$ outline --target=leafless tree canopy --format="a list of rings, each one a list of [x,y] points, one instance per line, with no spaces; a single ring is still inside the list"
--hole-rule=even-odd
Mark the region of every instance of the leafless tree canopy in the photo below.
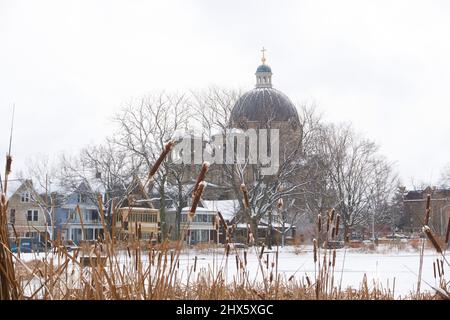
[[[285,151],[278,173],[270,179],[262,175],[259,166],[247,163],[242,165],[224,164],[219,171],[224,178],[221,183],[233,191],[236,199],[242,199],[240,185],[245,182],[249,192],[250,208],[242,217],[243,221],[254,224],[263,219],[272,219],[272,213],[277,214],[277,219],[287,224],[296,224],[300,218],[312,220],[319,213],[334,207],[341,215],[343,224],[348,230],[356,226],[369,226],[374,223],[394,223],[391,207],[391,199],[398,185],[398,180],[392,169],[392,164],[379,154],[378,146],[373,142],[356,134],[349,124],[327,124],[314,107],[299,105],[298,110],[300,120],[299,143]],[[52,168],[44,161],[31,166],[33,172],[28,172],[42,188],[56,181],[67,189],[74,189],[82,181],[87,181],[96,191],[104,193],[110,198],[123,195],[136,175],[144,179],[167,142],[195,129],[206,139],[218,133],[226,134],[230,127],[230,113],[241,92],[217,87],[211,87],[205,90],[180,94],[158,93],[150,95],[123,108],[113,119],[116,130],[113,136],[108,138],[102,144],[85,147],[78,155],[61,155],[57,168]],[[192,192],[189,188],[189,168],[167,160],[162,163],[148,191],[153,192],[161,199],[162,220],[164,216],[165,203],[168,198],[176,206],[178,219]],[[448,169],[443,175],[443,183],[450,183],[450,174]],[[282,210],[277,210],[277,204],[281,198],[284,204]],[[208,174],[217,174],[213,170]]]

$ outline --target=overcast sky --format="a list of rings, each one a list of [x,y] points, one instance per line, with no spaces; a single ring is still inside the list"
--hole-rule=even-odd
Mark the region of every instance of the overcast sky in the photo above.
[[[395,163],[404,184],[437,183],[441,171],[450,159],[450,1],[419,1],[230,1],[124,1],[38,1],[0,0],[0,152],[6,154],[12,103],[16,105],[13,151],[15,169],[23,169],[26,159],[37,153],[54,155],[62,151],[74,152],[82,146],[100,142],[112,131],[111,116],[132,99],[158,90],[181,91],[187,89],[201,89],[213,84],[233,88],[251,89],[255,84],[254,73],[260,61],[261,46],[267,47],[267,63],[272,67],[274,87],[284,92],[295,102],[316,104],[329,122],[351,121],[357,130],[380,145],[382,153]]]

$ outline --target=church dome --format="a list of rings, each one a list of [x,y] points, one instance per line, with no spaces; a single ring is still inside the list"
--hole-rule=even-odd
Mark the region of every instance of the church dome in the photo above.
[[[259,66],[258,67],[256,72],[258,73],[259,72],[272,72],[270,66],[269,66],[265,64],[262,64]]]
[[[299,124],[299,117],[295,106],[285,94],[276,89],[272,88],[272,72],[270,67],[265,64],[265,58],[263,54],[262,63],[257,69],[256,74],[256,84],[255,88],[247,92],[240,97],[235,104],[232,110],[230,119],[232,123],[239,126],[246,121],[265,123],[276,121],[288,121],[294,124]],[[265,49],[262,50],[264,55]]]
[[[294,121],[299,122],[297,111],[294,105],[286,95],[280,91],[273,88],[256,88],[242,95],[235,104],[231,113],[231,122],[238,123],[243,120],[246,121],[256,121],[266,123],[269,121]]]

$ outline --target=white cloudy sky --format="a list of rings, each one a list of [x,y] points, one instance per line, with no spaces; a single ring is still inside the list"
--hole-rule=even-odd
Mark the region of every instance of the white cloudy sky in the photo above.
[[[12,103],[16,105],[15,133],[13,151],[15,169],[23,168],[27,158],[38,153],[54,155],[61,151],[74,151],[87,144],[99,142],[112,131],[110,116],[130,100],[156,90],[178,90],[203,88],[212,84],[240,88],[252,88],[262,46],[268,47],[267,56],[274,73],[274,85],[290,96],[293,101],[317,104],[329,121],[352,121],[358,130],[381,145],[381,151],[396,164],[404,183],[437,183],[441,169],[450,161],[450,1],[437,1],[255,1],[230,0],[226,1],[197,0],[169,1],[40,1],[0,0],[0,152],[6,153]]]

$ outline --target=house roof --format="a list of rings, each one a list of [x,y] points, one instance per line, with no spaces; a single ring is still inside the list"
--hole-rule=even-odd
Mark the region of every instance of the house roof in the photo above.
[[[7,195],[6,193],[7,198],[11,198],[22,185],[24,181],[23,179],[10,179],[12,180],[8,180],[7,189]]]
[[[222,215],[225,220],[229,221],[233,219],[239,211],[240,209],[239,201],[237,199],[234,199],[230,200],[204,200],[202,201],[206,208],[212,210],[221,212]]]

